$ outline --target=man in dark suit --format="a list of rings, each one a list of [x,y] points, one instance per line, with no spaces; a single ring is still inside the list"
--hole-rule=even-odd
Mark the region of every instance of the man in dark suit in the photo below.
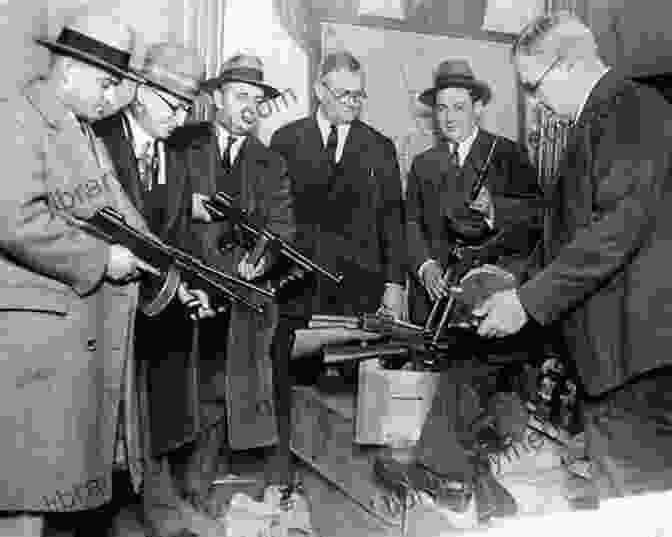
[[[136,352],[141,362],[140,377],[146,406],[143,410],[148,422],[148,455],[143,491],[143,505],[146,525],[151,534],[163,537],[194,535],[223,535],[224,528],[207,516],[198,502],[185,500],[205,496],[203,481],[209,485],[214,477],[214,470],[204,479],[194,467],[200,451],[211,450],[210,460],[216,457],[216,448],[209,439],[212,430],[224,417],[223,407],[206,413],[200,407],[200,390],[189,383],[201,365],[190,359],[204,349],[198,336],[217,320],[204,320],[214,316],[208,295],[200,289],[189,289],[182,283],[176,292],[179,300],[171,303],[156,317],[138,316],[136,333]],[[121,112],[96,124],[95,130],[106,146],[125,190],[137,208],[145,217],[152,232],[169,244],[199,254],[191,227],[192,205],[188,149],[198,128],[182,127],[204,76],[203,62],[194,51],[169,43],[159,43],[148,48],[142,71],[147,83],[138,87],[133,101]],[[194,306],[191,322],[182,304]],[[194,407],[205,414],[194,417]]]
[[[212,93],[216,111],[209,135],[201,139],[198,158],[192,159],[199,170],[200,183],[194,185],[196,216],[206,221],[210,219],[198,201],[219,191],[234,197],[238,206],[247,211],[263,225],[286,241],[294,241],[295,228],[289,177],[284,158],[266,147],[255,135],[258,124],[260,103],[280,96],[278,90],[264,82],[263,65],[258,57],[245,54],[237,54],[225,62],[219,74],[203,84],[204,90]],[[226,442],[231,449],[267,448],[265,501],[286,508],[286,522],[310,534],[311,529],[307,505],[297,493],[292,493],[290,438],[291,386],[289,378],[289,352],[293,343],[293,332],[290,326],[278,320],[278,311],[275,303],[263,317],[252,317],[249,311],[232,306],[226,357],[225,389],[227,400],[227,421]],[[235,237],[236,229],[226,222],[207,223],[207,229],[200,234],[208,260],[224,270],[234,271],[259,285],[269,284],[282,268],[282,263],[273,252],[267,252],[256,262],[250,258],[250,252],[239,247]]]
[[[411,264],[415,278],[411,290],[411,319],[421,325],[427,316],[430,303],[444,292],[443,273],[454,261],[449,257],[456,240],[456,233],[451,227],[453,222],[476,227],[481,226],[502,229],[507,234],[498,241],[497,257],[489,260],[507,268],[519,277],[523,276],[527,258],[539,237],[536,209],[521,198],[535,195],[538,190],[535,170],[531,165],[524,149],[508,139],[488,132],[478,126],[479,120],[491,97],[489,85],[475,78],[468,63],[463,60],[447,60],[440,65],[435,74],[435,85],[420,96],[421,101],[434,109],[440,142],[414,159],[408,179],[407,194],[407,230]],[[485,182],[479,192],[472,196],[472,191],[482,175]]]
[[[467,60],[449,60],[440,64],[435,73],[434,86],[420,95],[421,102],[433,108],[440,141],[434,147],[415,157],[408,177],[407,194],[407,233],[413,278],[411,288],[411,319],[423,325],[429,313],[431,302],[447,293],[448,280],[443,274],[462,274],[468,268],[451,252],[458,240],[463,244],[478,244],[481,238],[497,231],[491,247],[484,248],[478,255],[478,263],[489,263],[507,271],[520,281],[525,277],[528,259],[539,237],[538,208],[528,200],[537,194],[536,172],[529,163],[525,150],[506,138],[492,134],[479,127],[479,119],[492,94],[486,83],[476,79]],[[497,390],[511,390],[494,381],[502,368],[471,357],[478,352],[469,345],[456,346],[451,354],[459,354],[460,361],[442,376],[431,408],[415,450],[416,461],[405,468],[384,457],[379,459],[377,468],[384,479],[399,472],[405,473],[414,487],[429,492],[439,501],[446,500],[457,491],[470,491],[473,485],[480,486],[477,476],[489,476],[489,465],[473,455],[478,433],[472,426]],[[500,490],[499,501],[486,505],[477,498],[480,518],[515,513],[515,504]],[[521,417],[523,428],[526,422],[519,397],[510,394],[505,397],[507,415]],[[532,342],[525,343],[533,353]]]
[[[672,420],[670,336],[672,285],[668,280],[672,219],[670,208],[672,108],[657,91],[639,85],[608,69],[600,59],[593,33],[578,18],[565,12],[537,18],[523,29],[512,50],[515,67],[526,92],[544,106],[575,121],[559,171],[545,189],[550,205],[545,218],[544,264],[538,273],[518,289],[494,294],[476,313],[484,317],[478,332],[493,337],[517,332],[531,319],[544,325],[559,324],[588,396],[583,404],[588,452],[597,467],[597,484],[601,496],[634,494],[646,490],[668,489],[672,484]]]
[[[346,51],[327,55],[322,64],[314,89],[320,107],[313,115],[291,123],[277,130],[271,140],[271,148],[285,157],[291,174],[297,225],[297,244],[310,258],[345,276],[342,288],[322,279],[300,299],[283,308],[288,316],[306,319],[313,313],[349,315],[376,311],[381,305],[396,318],[402,315],[406,257],[403,231],[401,183],[396,151],[392,141],[359,119],[366,93],[364,89],[364,75],[360,62]]]

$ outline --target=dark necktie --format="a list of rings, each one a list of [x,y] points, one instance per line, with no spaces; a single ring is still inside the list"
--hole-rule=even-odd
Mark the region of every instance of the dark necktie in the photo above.
[[[156,142],[147,142],[143,148],[142,152],[138,159],[138,168],[140,180],[147,192],[151,191],[154,184],[158,168],[158,147]]]
[[[458,151],[459,145],[458,143],[452,143],[450,147],[451,147],[449,159],[450,163],[456,167],[459,167],[459,155]]]
[[[330,162],[334,165],[336,164],[336,154],[338,143],[338,133],[336,125],[331,125],[329,134],[327,139],[326,148],[327,155]]]
[[[231,156],[231,150],[233,145],[238,139],[232,135],[228,136],[227,144],[222,154],[222,166],[226,172],[230,172],[233,167]]]

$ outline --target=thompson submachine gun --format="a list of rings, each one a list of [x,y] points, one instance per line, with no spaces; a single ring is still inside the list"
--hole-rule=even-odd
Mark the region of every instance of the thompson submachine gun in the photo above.
[[[213,268],[197,258],[127,224],[123,216],[113,208],[106,207],[96,211],[89,219],[73,217],[77,224],[86,231],[111,244],[120,244],[129,250],[147,266],[147,271],[153,278],[152,283],[158,283],[158,290],[142,304],[142,311],[150,317],[157,315],[168,305],[175,295],[182,280],[181,273],[186,273],[231,302],[242,304],[259,313],[264,311],[263,305],[255,304],[232,290],[227,286],[234,285],[256,293],[270,299],[274,298],[274,292],[262,288]]]
[[[278,253],[292,263],[297,268],[305,273],[312,273],[319,274],[339,285],[343,282],[343,274],[335,274],[313,261],[289,244],[276,234],[267,229],[257,218],[237,206],[233,197],[223,192],[218,192],[209,199],[203,200],[203,204],[210,214],[214,221],[228,221],[233,227],[237,227],[243,233],[235,234],[241,246],[250,251],[248,262],[255,265],[266,252]],[[286,280],[282,278],[273,285],[277,291],[284,286]]]

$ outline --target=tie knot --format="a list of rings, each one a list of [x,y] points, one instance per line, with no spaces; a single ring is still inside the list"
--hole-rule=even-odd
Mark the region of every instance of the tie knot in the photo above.
[[[144,143],[141,149],[140,156],[144,158],[150,158],[153,156],[154,150],[154,143],[151,141],[146,141],[148,142]]]

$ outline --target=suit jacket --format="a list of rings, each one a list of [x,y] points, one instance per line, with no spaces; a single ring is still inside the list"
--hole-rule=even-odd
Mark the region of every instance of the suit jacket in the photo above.
[[[3,454],[3,485],[0,489],[0,511],[62,511],[92,509],[109,501],[111,494],[111,475],[123,372],[128,363],[138,285],[112,285],[103,281],[108,255],[108,245],[76,229],[68,220],[71,213],[85,218],[104,205],[117,208],[135,226],[145,225],[126,197],[105,160],[84,135],[74,116],[56,99],[47,83],[35,80],[20,93],[0,102],[0,141],[8,174],[0,201],[0,310],[2,371],[0,389],[2,399],[0,449]]]
[[[273,402],[272,367],[270,354],[272,341],[278,322],[277,304],[271,303],[266,306],[265,315],[257,314],[242,306],[233,305],[226,351],[226,374],[224,379],[227,408],[228,441],[233,449],[245,449],[274,444],[277,440],[277,427]],[[286,241],[293,241],[295,229],[287,166],[281,156],[270,150],[253,136],[248,136],[238,154],[234,177],[240,187],[239,206]],[[201,124],[201,135],[193,140],[188,155],[193,191],[208,195],[216,194],[221,166],[221,157],[214,126],[209,124]],[[229,236],[230,226],[224,222],[198,225],[197,236],[206,260],[223,270],[234,273],[243,252],[240,248],[225,250],[220,249],[222,236]],[[250,295],[249,299],[256,301],[258,297]]]
[[[202,344],[210,329],[219,331],[220,318],[199,321],[198,334],[194,332],[194,325],[186,316],[183,305],[175,300],[156,318],[138,317],[135,343],[138,356],[143,360],[140,371],[142,388],[146,390],[146,407],[144,411],[149,422],[151,452],[155,454],[165,453],[193,440],[199,432],[226,416],[224,405],[208,405],[207,410],[200,404],[206,395],[212,392],[213,379],[224,367],[210,367],[214,361]],[[123,187],[134,204],[144,215],[152,232],[167,243],[202,257],[191,223],[192,176],[188,157],[190,144],[202,133],[198,126],[186,126],[178,129],[164,142],[166,182],[162,185],[155,183],[151,191],[145,192],[142,187],[132,141],[122,112],[97,122],[94,127],[97,134],[104,142],[113,161]],[[194,366],[199,369],[199,385],[197,390],[192,383]],[[198,352],[197,366],[192,358],[196,356]]]
[[[553,183],[546,187],[551,207],[546,216],[544,268],[520,289],[520,299],[531,316],[544,324],[560,320],[568,347],[588,392],[594,396],[621,385],[638,374],[672,363],[670,354],[672,315],[672,284],[667,280],[672,243],[671,178],[672,136],[672,107],[655,90],[624,79],[611,70],[595,86],[570,136],[566,152]]]
[[[407,181],[407,235],[412,278],[411,303],[412,318],[415,322],[423,323],[428,313],[429,302],[426,293],[417,278],[418,267],[429,258],[439,260],[445,268],[449,262],[449,253],[454,244],[454,239],[446,228],[446,216],[450,216],[454,210],[467,202],[473,185],[487,161],[495,136],[487,131],[480,129],[463,165],[458,168],[450,162],[447,148],[439,144],[415,157]],[[535,170],[531,165],[524,149],[506,138],[499,137],[486,174],[485,184],[491,195],[495,210],[495,226],[504,231],[498,242],[496,263],[513,272],[521,279],[525,277],[528,258],[540,236],[540,214],[538,206],[526,200],[514,199],[516,194],[534,196],[539,194]]]
[[[291,123],[277,130],[271,140],[271,148],[285,157],[291,176],[297,226],[297,245],[307,255],[334,272],[341,272],[345,277],[341,288],[319,276],[316,285],[284,309],[288,314],[309,318],[312,312],[350,315],[378,309],[385,282],[405,283],[406,252],[403,237],[403,210],[400,175],[395,147],[391,140],[358,119],[352,122],[340,161],[334,170],[328,160],[316,118],[311,116]]]

